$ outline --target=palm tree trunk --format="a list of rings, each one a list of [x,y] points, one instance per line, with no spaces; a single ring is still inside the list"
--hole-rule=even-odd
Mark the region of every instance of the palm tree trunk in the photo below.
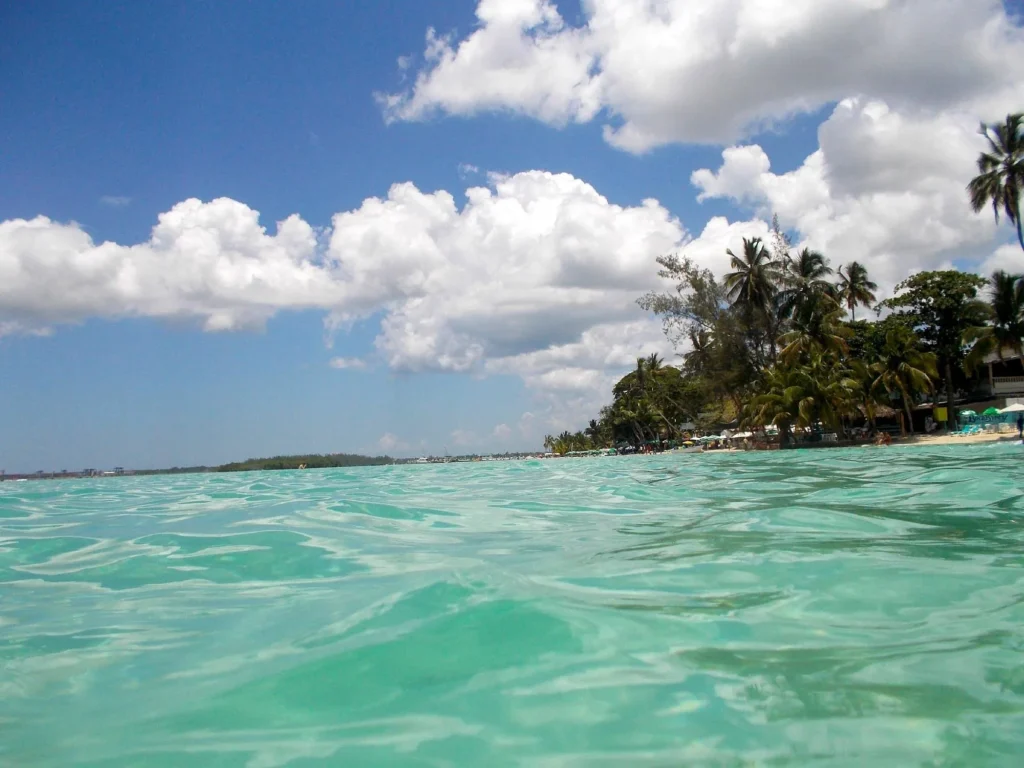
[[[1018,211],[1016,219],[1016,227],[1018,239],[1023,250],[1024,248],[1024,230],[1022,230],[1022,222],[1019,208],[1018,204]]]
[[[911,408],[906,393],[902,393],[902,397],[904,408],[906,414],[910,436],[913,436],[914,432]],[[904,434],[906,434],[906,430],[904,430]]]
[[[947,359],[945,365],[945,378],[946,396],[947,418],[947,430],[952,433],[956,428],[956,416],[954,412],[954,401],[952,371],[951,362]]]

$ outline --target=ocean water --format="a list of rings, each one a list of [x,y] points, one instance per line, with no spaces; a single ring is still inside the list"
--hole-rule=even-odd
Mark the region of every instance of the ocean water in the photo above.
[[[740,766],[1019,766],[1024,755],[1024,451],[1005,445],[639,457],[0,484],[0,764],[16,766]]]

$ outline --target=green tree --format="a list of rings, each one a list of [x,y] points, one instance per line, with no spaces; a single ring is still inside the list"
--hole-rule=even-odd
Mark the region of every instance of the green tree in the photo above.
[[[672,255],[657,259],[661,268],[658,276],[675,281],[675,291],[670,293],[649,293],[637,301],[641,307],[661,317],[666,335],[677,349],[690,347],[683,357],[682,371],[688,381],[700,380],[705,394],[730,401],[739,408],[757,374],[764,366],[762,341],[764,337],[763,326],[752,331],[742,309],[730,306],[725,289],[709,270],[700,268],[684,257]]]
[[[760,362],[762,368],[774,361],[776,354],[776,343],[781,317],[778,311],[778,291],[783,279],[783,267],[759,238],[744,239],[742,254],[738,256],[732,251],[727,249],[726,253],[730,258],[733,271],[724,276],[723,281],[728,301],[740,314],[753,347],[757,351],[762,347],[761,338],[766,339],[768,348],[768,360]]]
[[[1002,271],[996,271],[990,280],[991,292],[987,324],[968,329],[965,334],[965,342],[972,345],[964,364],[966,370],[971,373],[991,354],[996,353],[1001,360],[1006,352],[1020,355],[1024,354],[1024,282],[1020,275],[1012,275]]]
[[[982,123],[980,131],[989,143],[989,151],[982,152],[977,160],[978,174],[968,185],[971,206],[976,213],[991,203],[997,223],[1002,211],[1015,227],[1020,246],[1024,250],[1024,232],[1021,219],[1021,197],[1024,192],[1024,113],[1008,114],[1004,123],[989,125]]]
[[[908,328],[894,327],[888,331],[879,361],[874,363],[869,369],[874,377],[872,388],[874,392],[879,393],[883,390],[891,396],[898,394],[901,399],[911,435],[913,431],[911,403],[919,393],[930,392],[934,389],[933,380],[938,378],[935,354],[921,350],[919,340]]]
[[[827,295],[818,295],[813,304],[809,301],[805,302],[794,320],[793,329],[782,336],[779,341],[784,346],[780,353],[781,360],[791,364],[806,358],[813,353],[833,355],[837,359],[849,351],[844,337],[850,333],[841,322],[842,310],[833,298]]]
[[[787,318],[797,316],[819,302],[823,296],[834,296],[835,288],[829,280],[833,272],[826,259],[821,253],[804,248],[794,257],[788,257],[778,278],[781,286],[778,295],[779,314]]]
[[[843,324],[846,330],[844,337],[847,343],[849,357],[869,364],[877,361],[882,353],[888,331],[896,327],[911,329],[912,326],[907,317],[894,314],[876,322],[860,321],[848,321]]]
[[[843,418],[855,413],[857,404],[857,382],[853,380],[848,369],[830,356],[812,352],[804,362],[793,364],[781,363],[766,372],[760,393],[753,397],[744,411],[743,424],[749,427],[758,427],[771,424],[778,427],[784,444],[789,442],[792,428],[816,427],[820,423],[843,434]]]
[[[837,287],[839,297],[850,313],[852,321],[856,320],[855,312],[857,305],[872,306],[876,301],[875,290],[877,290],[877,285],[869,279],[867,269],[857,261],[853,261],[844,267],[840,267],[838,273],[839,281]]]
[[[945,383],[948,424],[950,430],[955,429],[956,417],[954,406],[953,368],[961,365],[964,358],[964,336],[968,330],[984,323],[988,311],[984,303],[977,299],[977,291],[988,282],[979,276],[952,270],[919,273],[903,281],[896,286],[897,295],[883,303],[886,307],[896,310],[916,332],[928,350],[936,355]]]

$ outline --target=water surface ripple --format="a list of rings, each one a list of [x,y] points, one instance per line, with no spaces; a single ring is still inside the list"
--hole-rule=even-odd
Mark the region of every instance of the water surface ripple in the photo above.
[[[0,484],[0,764],[82,766],[345,766],[1018,765],[1024,742],[1024,452],[1004,445],[719,455],[639,457]]]

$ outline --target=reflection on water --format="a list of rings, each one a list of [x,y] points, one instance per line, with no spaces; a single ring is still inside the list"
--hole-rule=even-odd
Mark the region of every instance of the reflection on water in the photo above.
[[[1024,741],[1024,452],[1008,446],[960,446],[397,467],[299,472],[0,484],[0,764],[108,766],[459,765],[1017,765]]]

